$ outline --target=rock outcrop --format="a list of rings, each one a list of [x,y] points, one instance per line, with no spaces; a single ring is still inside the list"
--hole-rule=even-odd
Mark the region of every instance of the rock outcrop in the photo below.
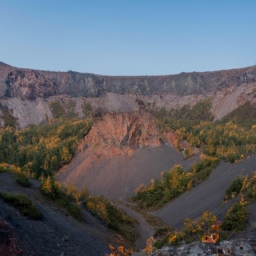
[[[96,121],[88,135],[84,139],[81,143],[77,149],[81,151],[85,148],[90,149],[94,148],[95,155],[107,156],[111,157],[115,155],[128,154],[136,149],[140,148],[151,147],[157,147],[161,145],[160,141],[161,139],[154,119],[149,113],[145,112],[136,112],[132,113],[122,113],[118,114],[114,113],[109,113],[105,115],[102,119],[100,118]]]
[[[161,249],[155,251],[151,256],[178,256],[182,255],[182,256],[217,255],[221,255],[244,256],[244,255],[248,256],[252,256],[256,255],[255,246],[255,240],[235,239],[237,240],[223,241],[219,245],[196,242],[186,245],[179,247],[169,246],[171,247],[164,247]]]

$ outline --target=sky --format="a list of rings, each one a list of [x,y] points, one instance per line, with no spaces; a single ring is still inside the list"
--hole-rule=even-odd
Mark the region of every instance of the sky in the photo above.
[[[110,0],[0,0],[0,61],[16,67],[57,71],[72,71],[109,75],[162,75],[175,74],[183,72],[204,71],[238,68],[256,65],[256,0]]]

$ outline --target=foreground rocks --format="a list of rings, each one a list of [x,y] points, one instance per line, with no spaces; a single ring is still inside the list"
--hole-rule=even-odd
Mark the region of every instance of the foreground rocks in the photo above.
[[[256,255],[256,249],[255,245],[256,245],[255,240],[235,239],[237,240],[226,241],[222,241],[219,245],[202,243],[200,242],[194,242],[188,245],[184,245],[180,247],[176,247],[172,246],[168,247],[164,247],[161,249],[157,250],[151,255],[154,256],[196,256],[215,255],[219,255],[246,256],[251,256]]]

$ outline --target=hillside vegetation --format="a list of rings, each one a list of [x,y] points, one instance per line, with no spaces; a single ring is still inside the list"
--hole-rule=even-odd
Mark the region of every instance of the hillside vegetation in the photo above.
[[[181,194],[189,190],[194,186],[206,179],[215,167],[219,160],[224,160],[231,163],[245,158],[246,154],[256,151],[256,107],[247,103],[242,105],[232,112],[221,121],[213,122],[214,116],[210,113],[211,105],[210,99],[206,99],[191,107],[186,105],[179,109],[167,111],[166,109],[162,108],[155,113],[161,132],[166,133],[170,132],[174,133],[176,139],[174,143],[177,149],[181,151],[180,144],[181,140],[187,140],[190,146],[190,150],[186,150],[184,156],[188,156],[192,154],[191,148],[195,147],[200,149],[204,154],[206,159],[202,160],[199,164],[195,165],[189,170],[185,171],[179,166],[174,166],[170,171],[163,174],[161,180],[152,180],[150,185],[136,188],[136,194],[131,200],[139,203],[140,208],[153,209],[157,209],[163,206],[167,203]]]
[[[195,185],[200,183],[206,179],[209,175],[212,170],[217,166],[218,160],[216,159],[206,159],[197,164],[193,165],[191,169],[186,172],[183,169],[181,165],[176,165],[168,172],[164,172],[161,180],[152,180],[150,185],[146,186],[147,187],[141,186],[136,190],[136,194],[131,200],[138,203],[141,208],[151,209],[157,209],[163,206],[169,202],[183,193],[191,189]]]
[[[23,130],[16,130],[10,127],[0,129],[0,163],[3,162],[21,167],[23,171],[36,178],[42,176],[47,177],[48,175],[52,176],[60,167],[70,162],[72,158],[75,154],[78,141],[88,133],[92,125],[92,120],[63,119],[59,119],[51,124],[47,125],[32,126]]]
[[[168,111],[161,109],[155,113],[158,120],[160,130],[163,132],[173,131],[177,139],[176,145],[179,149],[179,140],[187,140],[192,147],[202,148],[204,154],[226,160],[231,163],[244,158],[244,154],[254,152],[256,148],[256,106],[250,105],[250,103],[245,103],[232,112],[220,121],[212,122],[213,116],[210,111],[211,105],[210,100],[205,100],[190,108],[189,106],[185,106],[178,110]]]

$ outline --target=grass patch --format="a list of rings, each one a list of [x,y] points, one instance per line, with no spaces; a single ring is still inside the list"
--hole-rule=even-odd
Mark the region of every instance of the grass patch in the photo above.
[[[9,193],[4,192],[0,192],[0,197],[4,199],[4,201],[13,206],[20,211],[23,215],[35,220],[37,220],[41,219],[41,214],[37,207],[36,207],[28,197],[22,194],[18,194],[14,195]]]

